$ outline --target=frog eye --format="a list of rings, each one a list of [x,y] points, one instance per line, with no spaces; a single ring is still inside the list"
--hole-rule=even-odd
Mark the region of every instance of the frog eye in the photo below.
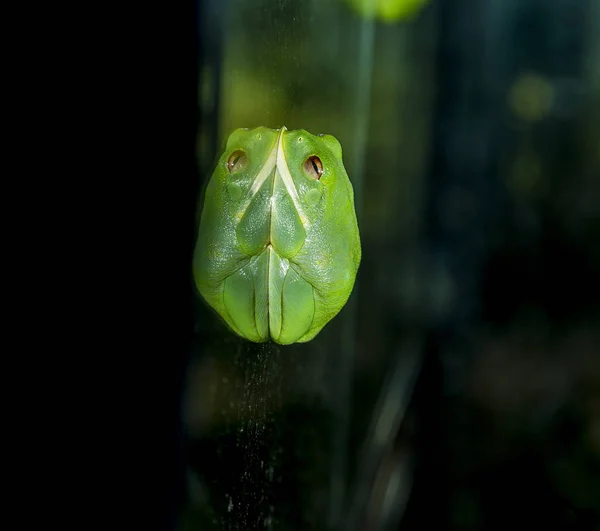
[[[248,158],[246,154],[241,150],[237,150],[232,153],[229,158],[227,164],[228,171],[231,173],[237,172],[242,170],[246,167],[248,162]]]
[[[319,157],[315,156],[310,156],[304,163],[304,170],[308,175],[310,177],[314,179],[319,180],[323,173],[323,166],[321,161]]]

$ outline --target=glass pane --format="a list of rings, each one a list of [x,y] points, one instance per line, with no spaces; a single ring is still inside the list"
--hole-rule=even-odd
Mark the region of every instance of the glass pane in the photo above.
[[[458,0],[200,0],[199,23],[202,52],[198,101],[201,116],[197,150],[200,172],[205,187],[229,136],[236,128],[281,127],[335,135],[343,148],[343,161],[353,186],[362,248],[361,266],[349,301],[312,341],[284,346],[249,342],[235,335],[198,295],[196,340],[189,369],[185,400],[188,473],[188,494],[180,529],[367,530],[416,529],[505,529],[511,521],[585,523],[600,515],[594,497],[600,486],[589,471],[598,463],[596,388],[592,377],[600,349],[595,276],[599,273],[600,165],[600,8],[597,1],[491,0],[475,3]],[[569,421],[578,422],[577,450],[558,450],[559,433]],[[525,497],[534,491],[529,503],[502,503],[511,492]],[[541,447],[553,448],[550,456],[535,453]],[[580,385],[582,396],[570,391]]]

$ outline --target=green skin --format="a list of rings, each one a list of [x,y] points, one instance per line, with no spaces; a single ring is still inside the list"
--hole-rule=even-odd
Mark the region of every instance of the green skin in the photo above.
[[[207,187],[193,262],[193,273],[197,288],[206,301],[239,336],[254,342],[273,341],[282,345],[311,341],[344,306],[352,291],[361,257],[361,248],[352,187],[342,162],[341,144],[331,135],[313,135],[304,130],[257,128],[252,130],[238,129],[232,133]],[[322,174],[311,170],[311,157],[317,156],[322,164]],[[242,163],[232,169],[228,162],[235,161],[240,154]]]

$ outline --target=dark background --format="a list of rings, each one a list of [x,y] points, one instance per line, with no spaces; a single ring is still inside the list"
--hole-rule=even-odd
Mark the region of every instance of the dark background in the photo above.
[[[600,525],[600,160],[600,91],[588,72],[592,54],[594,0],[494,2],[447,0],[426,7],[437,22],[431,36],[435,79],[431,110],[430,145],[423,177],[427,183],[419,241],[426,269],[443,265],[455,289],[449,305],[425,307],[416,319],[412,311],[398,309],[392,292],[386,299],[369,289],[370,256],[398,271],[393,240],[363,241],[366,259],[355,304],[359,323],[369,323],[369,313],[387,316],[376,335],[367,328],[355,334],[354,349],[368,357],[376,340],[388,355],[348,376],[349,394],[338,400],[313,392],[312,381],[324,386],[335,377],[318,363],[348,330],[335,323],[311,352],[246,345],[229,336],[196,298],[190,276],[198,193],[212,160],[195,159],[198,127],[216,131],[209,152],[219,153],[217,114],[199,113],[198,94],[202,64],[218,74],[222,51],[215,35],[227,31],[227,16],[210,18],[214,3],[189,3],[179,12],[165,11],[165,23],[177,39],[158,40],[149,74],[148,128],[142,132],[154,157],[138,181],[149,189],[153,216],[139,223],[149,232],[148,253],[163,258],[147,265],[155,286],[140,333],[152,332],[148,350],[138,350],[143,379],[151,392],[143,407],[152,411],[138,446],[151,449],[152,493],[142,506],[158,512],[153,522],[163,529],[417,529],[427,525],[453,530],[504,529],[518,524],[555,529],[597,530]],[[369,454],[369,425],[377,417],[379,400],[401,403],[384,447]],[[228,403],[225,413],[210,415],[199,432],[190,431],[185,419],[188,400],[220,401]],[[199,376],[199,386],[228,377],[232,387],[194,396],[194,360],[210,360],[209,376]],[[396,372],[415,375],[411,382],[394,378],[398,364],[412,357],[395,348],[399,336],[413,338],[416,368]],[[341,501],[336,501],[336,477],[346,485]],[[553,87],[553,104],[545,105],[548,84]],[[244,508],[229,510],[231,496]],[[211,95],[218,110],[219,84]],[[390,488],[399,477],[405,491]],[[291,394],[287,382],[302,382]],[[346,424],[340,423],[340,411],[347,411]],[[266,462],[275,472],[262,474]],[[331,465],[342,454],[341,468]],[[387,491],[391,503],[381,505]]]

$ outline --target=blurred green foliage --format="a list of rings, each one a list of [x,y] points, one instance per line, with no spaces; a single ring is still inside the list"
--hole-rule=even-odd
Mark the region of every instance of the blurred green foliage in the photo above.
[[[368,17],[374,17],[378,20],[388,23],[393,23],[404,20],[412,20],[429,0],[344,0],[363,16]]]

